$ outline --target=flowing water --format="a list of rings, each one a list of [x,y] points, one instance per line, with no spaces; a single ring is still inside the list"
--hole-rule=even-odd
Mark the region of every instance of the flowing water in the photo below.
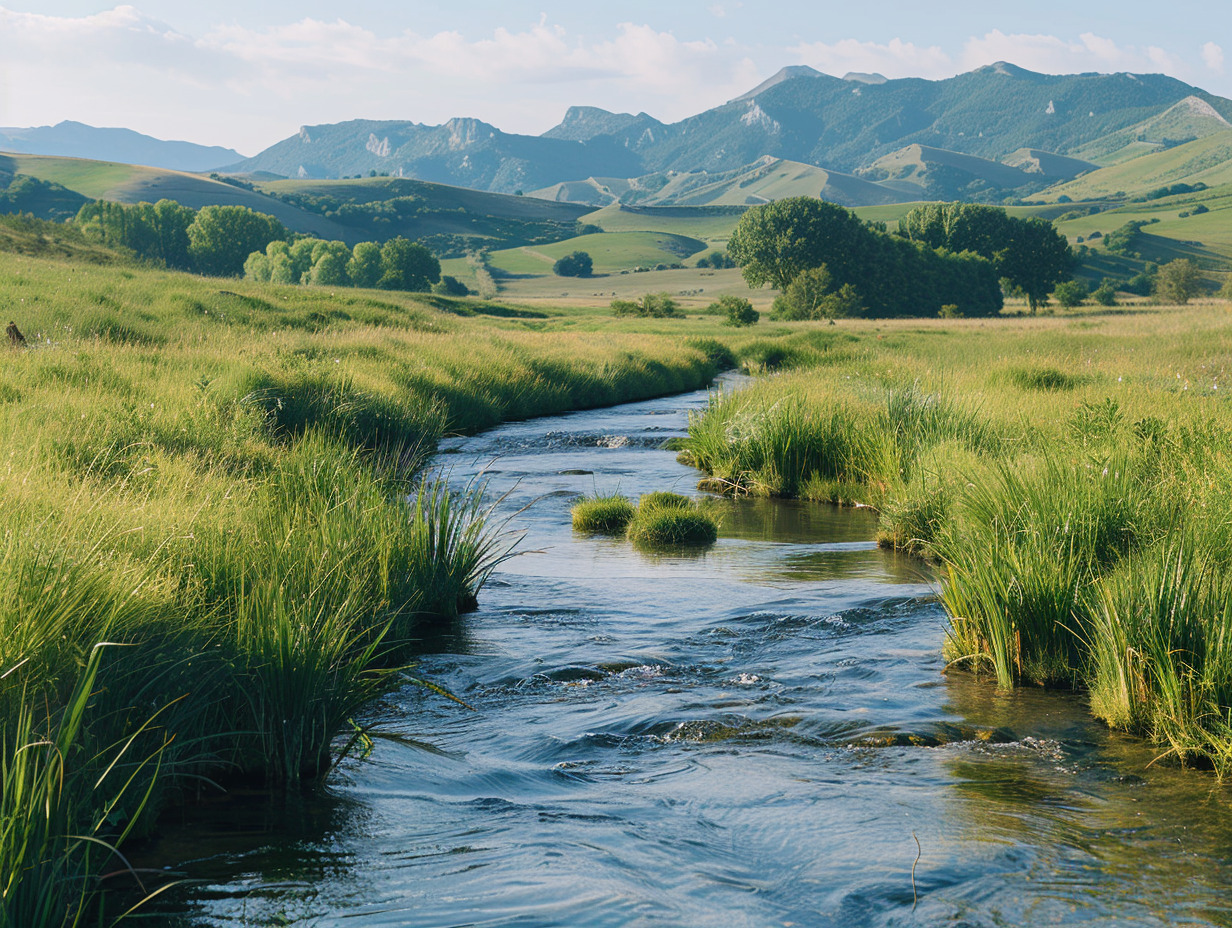
[[[581,492],[692,491],[699,475],[659,448],[707,398],[701,393],[517,424],[448,443],[438,461],[460,481],[481,471],[527,552],[503,565],[480,595],[480,609],[426,643],[419,670],[468,702],[474,711],[411,687],[375,707],[373,719],[384,732],[366,759],[347,761],[318,795],[275,804],[254,795],[192,810],[145,854],[173,863],[186,880],[149,917],[188,925],[511,926],[1219,925],[1232,924],[1232,830],[1227,793],[1206,774],[1155,764],[1147,747],[1092,723],[1081,697],[1026,691],[1006,696],[964,674],[946,674],[940,655],[946,621],[925,566],[876,547],[874,517],[863,511],[780,501],[724,501],[719,543],[705,552],[643,553],[622,540],[577,535],[570,530],[569,504]]]

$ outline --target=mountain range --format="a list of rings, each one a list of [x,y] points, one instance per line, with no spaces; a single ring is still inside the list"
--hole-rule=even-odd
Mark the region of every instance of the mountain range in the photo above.
[[[269,179],[328,179],[380,175],[410,178],[499,193],[529,193],[541,198],[592,205],[749,205],[804,191],[853,206],[921,199],[993,199],[1025,195],[1094,170],[1226,131],[1232,124],[1232,101],[1162,74],[1108,74],[1044,75],[1001,62],[944,80],[888,79],[878,74],[831,76],[805,66],[791,66],[727,103],[675,123],[664,123],[645,113],[616,113],[594,107],[572,106],[558,125],[539,136],[511,134],[478,119],[456,118],[438,126],[392,120],[358,120],[307,127],[249,159],[227,149],[156,140],[127,130],[94,129],[75,122],[33,129],[0,129],[0,150],[67,155]]]
[[[289,177],[321,178],[384,173],[507,193],[528,191],[558,199],[582,198],[590,203],[663,201],[644,192],[650,187],[666,188],[678,174],[696,176],[698,181],[676,186],[702,187],[707,176],[757,171],[767,158],[821,168],[824,174],[860,178],[885,189],[867,192],[872,200],[927,196],[971,197],[1020,189],[1034,190],[1114,161],[1227,129],[1232,101],[1160,74],[1110,74],[1044,75],[1001,62],[944,80],[888,79],[876,74],[849,74],[840,79],[803,66],[786,68],[749,92],[706,112],[668,125],[646,114],[613,113],[594,107],[571,107],[560,123],[540,136],[513,135],[474,119],[453,119],[441,127],[404,122],[356,121],[309,127],[257,155],[226,167],[233,173],[269,172]]]

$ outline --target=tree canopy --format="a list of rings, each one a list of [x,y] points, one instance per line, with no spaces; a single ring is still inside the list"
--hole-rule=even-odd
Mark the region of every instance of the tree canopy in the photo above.
[[[796,197],[749,209],[741,218],[729,242],[729,250],[751,287],[770,283],[784,292],[803,272],[825,267],[831,281],[824,293],[842,294],[841,307],[847,313],[859,308],[874,316],[904,316],[937,315],[943,305],[954,305],[966,316],[984,316],[998,313],[1003,303],[997,276],[991,261],[972,253],[954,254],[886,233],[883,228],[869,225],[842,207],[809,197]]]
[[[264,250],[270,241],[287,239],[290,233],[277,219],[242,206],[206,206],[200,210],[187,230],[189,245],[188,251],[196,268],[203,273],[215,276],[238,276],[243,274],[247,258],[254,251]]]
[[[377,284],[382,289],[409,291],[426,291],[440,279],[440,263],[425,246],[399,236],[384,243],[381,247],[381,276]]]
[[[1007,279],[1011,287],[1025,295],[1033,312],[1043,302],[1055,285],[1069,278],[1073,259],[1067,241],[1050,222],[1035,217],[1023,218],[1012,217],[1002,208],[976,204],[952,203],[936,203],[915,207],[899,221],[899,232],[910,240],[955,252],[970,251],[992,261],[1000,277]]]
[[[586,251],[575,251],[567,255],[563,256],[554,263],[553,271],[557,276],[574,277],[590,277],[593,271],[593,259]]]

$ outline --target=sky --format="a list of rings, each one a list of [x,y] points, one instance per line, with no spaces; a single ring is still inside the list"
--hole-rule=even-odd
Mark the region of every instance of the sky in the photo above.
[[[569,105],[590,105],[620,112],[645,112],[669,123],[728,101],[788,65],[805,64],[839,77],[851,71],[878,72],[888,77],[945,78],[1000,59],[1044,73],[1106,72],[1165,73],[1219,95],[1232,97],[1232,4],[1225,0],[1038,0],[1009,3],[987,0],[836,2],[829,0],[661,0],[420,2],[416,0],[259,0],[140,0],[120,5],[84,0],[0,0],[0,127],[47,126],[68,119],[99,126],[123,126],[160,138],[227,146],[250,156],[307,126],[359,118],[408,120],[434,125],[456,116],[478,117],[508,132],[539,134],[559,122]]]

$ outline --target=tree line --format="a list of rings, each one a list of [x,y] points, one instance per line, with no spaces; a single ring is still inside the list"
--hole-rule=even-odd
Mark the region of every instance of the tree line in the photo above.
[[[1066,240],[1046,220],[1013,218],[1000,208],[968,204],[931,204],[915,208],[900,221],[898,234],[888,233],[882,223],[867,223],[845,208],[809,196],[781,200],[748,210],[737,224],[727,248],[751,287],[769,283],[782,292],[775,311],[790,318],[813,318],[860,313],[875,316],[994,315],[1003,307],[1003,287],[1026,296],[1033,310],[1044,301],[1055,283],[1069,276],[1072,257]]]
[[[242,276],[275,283],[368,287],[415,291],[427,290],[441,281],[439,260],[424,246],[399,236],[384,243],[362,242],[352,248],[340,241],[327,241],[295,235],[274,217],[240,206],[207,206],[197,210],[165,198],[155,203],[124,204],[101,200],[84,204],[73,221],[87,239],[123,249],[170,268],[223,277]],[[465,293],[465,286],[445,277],[446,292]]]

